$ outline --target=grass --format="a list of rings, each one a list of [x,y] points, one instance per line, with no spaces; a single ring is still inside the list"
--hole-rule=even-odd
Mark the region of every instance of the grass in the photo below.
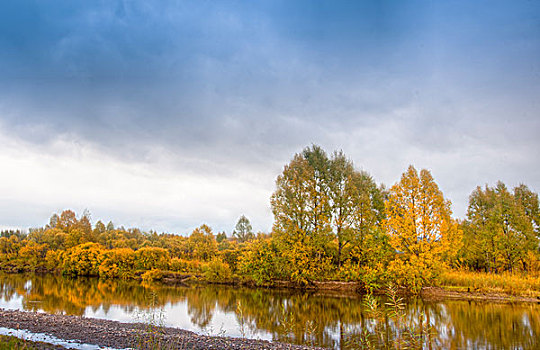
[[[11,349],[20,350],[45,349],[60,349],[60,347],[53,345],[40,342],[35,342],[23,339],[18,338],[13,336],[0,335],[0,350],[13,350]]]
[[[444,272],[440,277],[440,285],[448,289],[464,291],[494,293],[502,293],[517,296],[537,297],[540,296],[540,278],[534,276],[506,273],[498,274],[478,272],[451,270]]]
[[[150,296],[150,304],[148,309],[141,310],[136,317],[136,321],[137,321],[143,324],[143,328],[140,329],[134,338],[132,344],[132,348],[136,350],[177,350],[185,348],[184,340],[182,337],[170,338],[166,339],[163,337],[165,333],[164,328],[165,316],[163,308],[157,308],[156,298],[156,294],[152,292]]]

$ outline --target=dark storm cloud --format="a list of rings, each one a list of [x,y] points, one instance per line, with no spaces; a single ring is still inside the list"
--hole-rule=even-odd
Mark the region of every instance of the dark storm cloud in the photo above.
[[[379,109],[381,104],[363,91],[349,92],[350,88],[368,90],[378,77],[363,66],[367,64],[379,71],[386,43],[395,41],[399,25],[411,28],[396,16],[397,8],[377,4],[336,6],[329,2],[319,7],[307,2],[293,4],[276,2],[263,3],[257,6],[238,3],[229,5],[206,2],[187,3],[123,2],[73,2],[53,4],[14,2],[4,7],[2,32],[3,72],[2,97],[3,117],[16,129],[27,130],[28,125],[42,124],[47,136],[59,133],[76,133],[90,140],[116,147],[124,141],[138,140],[144,143],[158,139],[172,146],[203,146],[211,142],[240,143],[291,144],[289,128],[296,134],[290,117],[320,123],[335,118],[361,120],[356,113]],[[385,96],[384,106],[391,104],[393,97]],[[35,135],[37,141],[45,135]]]

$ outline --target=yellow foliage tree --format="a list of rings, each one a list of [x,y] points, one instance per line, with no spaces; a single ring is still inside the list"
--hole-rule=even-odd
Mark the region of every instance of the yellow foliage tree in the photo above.
[[[406,285],[417,292],[422,285],[432,282],[443,263],[449,261],[455,257],[462,244],[462,233],[456,221],[451,218],[451,202],[444,199],[443,195],[429,171],[425,169],[421,170],[419,175],[414,166],[409,166],[408,170],[403,174],[400,181],[391,188],[389,198],[386,204],[387,219],[386,224],[390,237],[390,243],[397,253],[397,258],[389,265],[389,272],[395,276],[401,284]]]
[[[119,277],[125,279],[131,278],[134,276],[135,252],[129,248],[115,248],[117,249],[106,250],[103,254],[103,260],[99,267],[99,273],[100,277],[113,278]]]
[[[47,252],[48,248],[48,244],[38,244],[34,242],[30,241],[22,241],[27,243],[26,245],[20,248],[18,254],[23,266],[27,266],[31,269],[41,268],[45,266],[45,259]]]
[[[190,236],[188,240],[188,253],[190,257],[204,261],[208,261],[215,257],[217,253],[217,242],[210,227],[204,224],[194,230]]]
[[[170,253],[165,249],[156,247],[143,247],[135,252],[134,263],[135,261],[135,268],[139,270],[147,270],[156,269],[167,270],[170,259]]]
[[[62,267],[63,273],[70,275],[91,276],[99,276],[99,267],[103,260],[103,253],[104,251],[102,246],[96,243],[84,243],[86,244],[79,245],[67,250],[63,257],[63,265]]]

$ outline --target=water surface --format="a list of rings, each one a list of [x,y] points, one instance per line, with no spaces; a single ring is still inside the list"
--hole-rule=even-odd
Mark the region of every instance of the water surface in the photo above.
[[[74,279],[50,275],[16,275],[0,274],[0,307],[4,308],[62,314],[77,315],[128,322],[148,322],[187,329],[202,334],[257,338],[337,348],[345,348],[352,336],[370,327],[370,314],[365,310],[362,296],[347,296],[325,295],[320,293],[263,289],[253,289],[216,285],[182,286],[144,285],[137,281],[103,280],[95,278],[80,278]],[[428,341],[433,348],[510,348],[521,349],[540,348],[540,306],[532,303],[516,303],[510,304],[448,300],[435,302],[415,298],[406,301],[405,310],[408,319],[415,319],[422,313],[436,330]]]

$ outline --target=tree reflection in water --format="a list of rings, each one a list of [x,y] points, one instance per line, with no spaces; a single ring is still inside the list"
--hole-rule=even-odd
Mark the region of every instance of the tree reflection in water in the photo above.
[[[216,315],[232,315],[247,328],[247,336],[263,331],[271,334],[274,340],[336,348],[346,348],[347,340],[369,327],[371,320],[364,309],[362,298],[327,296],[316,293],[304,293],[292,291],[242,288],[216,285],[177,287],[157,285],[143,285],[137,281],[105,280],[94,278],[65,278],[61,276],[12,275],[0,274],[0,298],[5,302],[21,297],[23,310],[83,315],[88,308],[94,311],[101,309],[107,313],[111,307],[120,307],[127,313],[134,313],[138,310],[150,309],[153,305],[160,307],[170,304],[174,310],[177,305],[187,305],[188,315],[184,316],[199,330],[204,331]],[[540,348],[540,309],[538,305],[524,303],[506,304],[460,301],[427,302],[417,298],[406,301],[406,317],[413,320],[423,314],[436,330],[425,343],[432,348]],[[392,328],[392,320],[387,320],[387,326]]]

